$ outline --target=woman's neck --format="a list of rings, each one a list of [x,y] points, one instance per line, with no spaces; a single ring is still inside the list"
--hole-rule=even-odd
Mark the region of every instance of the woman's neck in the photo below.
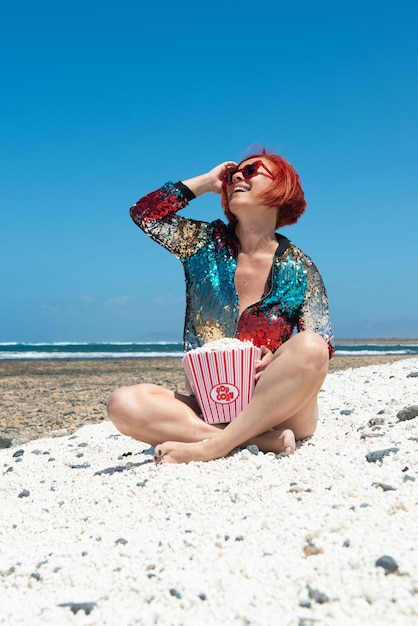
[[[241,253],[252,254],[259,252],[274,252],[278,244],[276,239],[275,230],[259,224],[248,227],[248,225],[244,227],[240,222],[236,223],[235,232],[240,244]]]

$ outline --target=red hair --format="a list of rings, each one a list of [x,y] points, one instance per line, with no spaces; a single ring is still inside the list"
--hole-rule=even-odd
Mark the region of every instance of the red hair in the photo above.
[[[265,157],[272,165],[272,170],[275,175],[274,179],[264,192],[259,195],[260,200],[266,205],[277,208],[277,213],[276,228],[296,223],[305,210],[306,204],[300,178],[293,166],[281,156],[262,148],[260,152],[252,154],[248,156],[240,162],[240,165],[250,159]],[[226,217],[230,223],[236,222],[236,218],[229,210],[225,183],[223,183],[221,201]]]

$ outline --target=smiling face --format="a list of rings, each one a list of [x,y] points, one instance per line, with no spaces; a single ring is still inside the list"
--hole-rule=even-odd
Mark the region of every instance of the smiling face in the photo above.
[[[229,170],[223,180],[221,196],[221,203],[229,223],[235,223],[238,218],[238,210],[240,218],[245,216],[243,206],[252,207],[254,215],[272,215],[267,212],[268,208],[274,209],[276,216],[276,228],[296,223],[305,210],[306,204],[300,178],[294,167],[282,156],[262,148],[259,152],[249,156],[237,166]],[[258,168],[250,166],[259,163]],[[251,209],[247,213],[251,218]]]
[[[226,175],[224,182],[224,188],[229,210],[231,214],[238,218],[236,211],[245,206],[263,205],[260,201],[259,195],[268,188],[274,178],[273,165],[266,157],[263,158],[250,158],[244,161]]]

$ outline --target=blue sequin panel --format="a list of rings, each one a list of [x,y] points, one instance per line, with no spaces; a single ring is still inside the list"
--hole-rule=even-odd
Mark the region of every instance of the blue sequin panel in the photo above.
[[[298,311],[304,300],[307,284],[306,272],[302,260],[298,259],[294,260],[288,255],[286,261],[281,261],[275,264],[275,270],[273,274],[273,282],[271,290],[265,299],[263,304],[269,307],[279,301],[279,311],[291,317]]]

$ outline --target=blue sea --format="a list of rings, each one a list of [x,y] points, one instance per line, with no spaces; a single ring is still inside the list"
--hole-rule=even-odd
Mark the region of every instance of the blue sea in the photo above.
[[[24,360],[91,359],[145,358],[167,357],[180,358],[184,355],[182,343],[158,342],[125,342],[93,343],[60,342],[48,343],[30,343],[6,342],[0,344],[0,360]],[[418,355],[418,339],[416,343],[367,343],[345,344],[336,342],[336,356],[406,355]]]

